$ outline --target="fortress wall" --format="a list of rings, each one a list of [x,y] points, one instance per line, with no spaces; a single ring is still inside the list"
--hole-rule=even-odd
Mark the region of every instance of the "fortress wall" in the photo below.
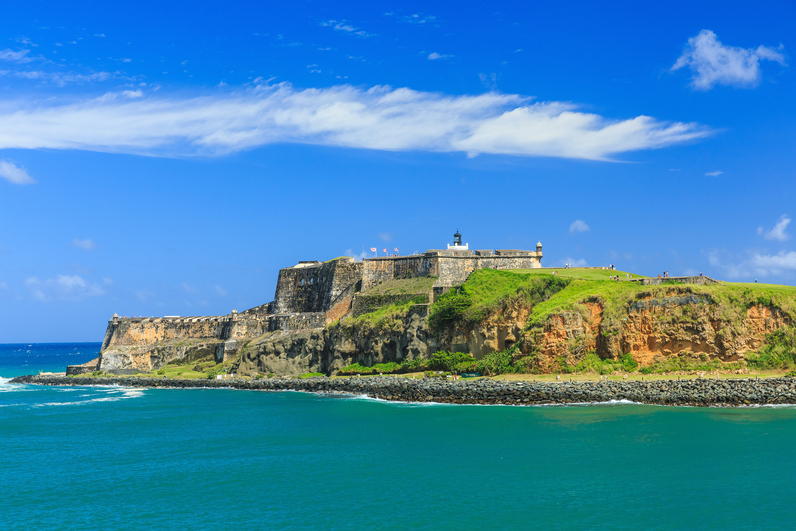
[[[234,321],[225,316],[170,319],[157,318],[151,319],[119,319],[109,321],[105,339],[102,349],[119,346],[143,346],[161,342],[194,339],[217,339],[221,340],[236,339],[249,339],[275,329],[271,319],[265,318],[240,318]]]
[[[356,262],[350,257],[345,257],[333,261],[300,267],[287,268],[280,270],[275,297],[272,310],[275,314],[298,313],[306,312],[311,313],[323,312],[329,309],[332,303],[349,285],[357,283],[361,279],[362,271],[362,262]]]
[[[135,345],[146,345],[157,342],[181,339],[206,338],[221,338],[225,327],[225,318],[217,317],[204,317],[202,318],[172,319],[119,319],[115,321],[110,321],[106,335],[106,340],[103,344],[103,349],[110,346]]]
[[[433,275],[437,275],[437,256],[420,255],[420,256],[374,258],[363,261],[364,267],[362,275],[362,290],[364,291],[380,284],[394,279],[419,277]]]
[[[361,288],[361,283],[363,276],[364,263],[355,261],[350,257],[345,257],[330,262],[331,274],[332,278],[331,289],[325,295],[322,311],[328,311],[335,305],[344,294],[353,295],[353,292]]]
[[[688,276],[684,277],[655,277],[640,279],[632,279],[637,282],[640,282],[644,285],[660,285],[666,283],[678,283],[704,285],[715,284],[720,282],[706,276]]]
[[[357,282],[348,286],[332,303],[330,308],[326,313],[327,322],[332,322],[340,319],[344,316],[351,310],[354,298],[360,286],[361,282]]]
[[[315,313],[305,313],[282,315],[276,315],[272,316],[268,319],[269,331],[286,330],[301,330],[317,328],[323,328],[326,324],[326,312],[317,312]]]
[[[407,293],[405,294],[385,295],[371,296],[359,294],[354,298],[352,305],[352,317],[358,317],[364,314],[372,312],[382,307],[401,302],[417,299],[422,294],[414,293]],[[430,297],[425,295],[425,304],[430,303]],[[424,303],[415,303],[418,304],[424,304]]]
[[[475,269],[494,269],[501,270],[524,269],[533,269],[541,267],[541,261],[539,256],[469,256],[465,257],[455,256],[438,256],[438,272],[439,280],[434,286],[453,286],[463,284]]]
[[[267,315],[274,312],[272,312],[273,301],[265,304],[257,306],[258,307],[251,308],[240,313],[241,316],[246,315],[246,316],[261,315]]]

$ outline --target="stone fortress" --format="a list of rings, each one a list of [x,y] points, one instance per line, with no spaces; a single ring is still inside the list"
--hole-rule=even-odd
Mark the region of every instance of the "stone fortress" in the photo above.
[[[462,242],[461,235],[457,230],[453,244],[448,244],[446,249],[432,249],[417,255],[377,257],[357,261],[352,257],[342,257],[325,262],[301,261],[297,265],[279,270],[274,301],[241,312],[233,311],[225,316],[208,316],[144,318],[122,318],[116,315],[109,321],[101,352],[111,349],[148,349],[147,359],[156,356],[159,343],[199,339],[217,341],[213,353],[218,361],[237,354],[238,342],[258,337],[268,332],[316,329],[343,318],[360,315],[372,309],[367,303],[369,293],[392,281],[422,277],[436,278],[427,296],[427,303],[433,303],[437,297],[454,287],[463,284],[473,271],[481,269],[513,270],[541,268],[542,246],[539,242],[534,251],[516,250],[472,250]],[[99,367],[104,370],[115,369],[103,363],[101,354]],[[129,367],[122,372],[144,369],[149,367]],[[404,299],[416,297],[415,293],[404,295]],[[399,295],[388,302],[401,300]]]

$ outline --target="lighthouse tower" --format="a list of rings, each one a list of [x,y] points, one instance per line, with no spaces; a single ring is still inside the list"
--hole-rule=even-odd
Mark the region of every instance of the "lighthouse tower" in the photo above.
[[[454,235],[454,241],[453,245],[449,244],[447,245],[447,249],[451,251],[465,251],[469,250],[469,244],[462,244],[462,236],[458,231]]]

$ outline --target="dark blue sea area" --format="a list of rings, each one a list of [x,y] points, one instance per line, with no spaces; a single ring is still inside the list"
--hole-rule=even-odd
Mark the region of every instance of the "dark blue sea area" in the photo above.
[[[257,391],[140,389],[117,387],[47,387],[8,384],[8,376],[45,370],[64,370],[65,365],[95,358],[99,343],[85,344],[0,346],[0,518],[4,529],[236,529],[531,529],[680,530],[789,529],[793,524],[793,500],[796,493],[796,409],[792,407],[704,408],[657,407],[628,403],[570,406],[512,407],[388,403],[355,396],[320,396],[291,392],[270,393]]]

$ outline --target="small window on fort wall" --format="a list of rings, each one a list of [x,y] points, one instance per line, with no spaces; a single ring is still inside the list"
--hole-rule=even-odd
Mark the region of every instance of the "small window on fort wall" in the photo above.
[[[305,284],[305,279],[301,279],[300,284],[302,286],[306,285]]]
[[[313,285],[314,283],[314,278],[312,279],[310,279],[310,285]]]

